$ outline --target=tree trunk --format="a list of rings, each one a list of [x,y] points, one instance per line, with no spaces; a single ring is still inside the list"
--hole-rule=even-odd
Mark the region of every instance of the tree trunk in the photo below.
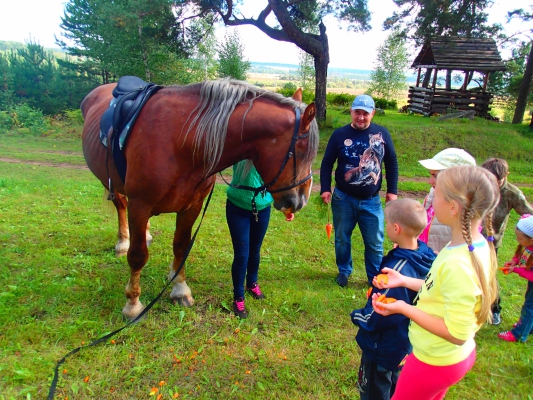
[[[424,75],[424,79],[422,85],[423,88],[428,88],[430,80],[433,70],[432,68],[427,68],[425,73]]]
[[[523,120],[524,115],[527,103],[527,100],[532,79],[533,75],[533,44],[532,44],[525,70],[523,79],[521,83],[516,105],[514,116],[511,124],[521,124]]]
[[[449,69],[446,72],[446,90],[451,90],[452,73],[453,71]]]
[[[328,61],[327,57],[314,57],[315,65],[315,92],[316,118],[320,120],[325,120],[326,116],[326,102],[327,80],[327,75]]]

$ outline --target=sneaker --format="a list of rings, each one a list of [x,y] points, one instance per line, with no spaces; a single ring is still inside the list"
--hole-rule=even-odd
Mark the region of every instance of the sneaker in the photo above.
[[[517,342],[517,340],[511,331],[505,331],[507,332],[502,332],[498,334],[498,337],[503,340],[510,342]]]
[[[348,283],[348,276],[342,273],[339,273],[336,278],[336,283],[341,287],[346,287]]]
[[[500,325],[501,323],[501,317],[500,313],[493,313],[492,324],[493,325]]]
[[[235,315],[242,319],[243,319],[247,318],[248,314],[247,309],[246,311],[244,299],[245,298],[241,297],[233,301],[233,308]]]
[[[261,291],[257,282],[253,283],[251,287],[246,287],[246,291],[251,294],[253,298],[257,300],[266,298],[265,297],[265,296]]]

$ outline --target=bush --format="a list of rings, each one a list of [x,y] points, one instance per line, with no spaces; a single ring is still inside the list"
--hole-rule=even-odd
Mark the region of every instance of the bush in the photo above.
[[[302,93],[302,101],[307,104],[309,104],[314,101],[315,97],[314,91],[310,90],[303,90]],[[281,94],[286,97],[292,97],[296,89],[296,88],[293,89],[289,88],[285,88],[286,84],[283,88],[279,88],[276,92]]]
[[[0,128],[5,131],[16,130],[20,133],[42,134],[50,129],[51,126],[49,118],[44,116],[41,110],[33,108],[23,102],[10,107],[7,110],[0,112]]]
[[[398,108],[397,101],[395,100],[389,100],[382,98],[374,98],[375,106],[376,108],[380,108],[384,110],[397,110]]]
[[[344,93],[327,93],[326,98],[327,103],[338,106],[350,106],[353,101],[355,97],[355,96],[350,94]]]
[[[65,120],[70,124],[83,124],[84,120],[82,114],[81,109],[75,109],[73,110],[68,110],[64,111]]]

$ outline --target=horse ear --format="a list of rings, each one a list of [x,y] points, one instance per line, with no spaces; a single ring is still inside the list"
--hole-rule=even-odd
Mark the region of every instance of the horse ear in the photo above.
[[[302,89],[300,88],[298,88],[294,93],[292,97],[293,99],[297,101],[302,102]]]
[[[306,108],[303,115],[302,122],[303,131],[305,132],[309,130],[309,127],[316,115],[316,107],[314,102],[310,104],[306,107]]]

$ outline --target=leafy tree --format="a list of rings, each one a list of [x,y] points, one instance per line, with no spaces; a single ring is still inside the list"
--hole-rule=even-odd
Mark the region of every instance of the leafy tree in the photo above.
[[[315,76],[315,98],[318,119],[325,119],[326,113],[326,99],[327,67],[329,63],[329,47],[326,27],[321,20],[330,14],[340,21],[348,22],[348,29],[366,31],[370,29],[368,22],[370,18],[370,14],[367,8],[367,0],[311,0],[305,1],[263,0],[265,5],[257,19],[244,17],[238,10],[238,0],[188,0],[187,3],[195,4],[198,8],[197,16],[204,16],[210,14],[219,16],[227,26],[252,25],[256,27],[273,39],[293,43],[314,58]],[[267,24],[266,19],[272,13],[278,22],[273,26]],[[314,27],[318,33],[305,33],[313,31],[309,27]]]
[[[197,68],[203,71],[203,80],[214,79],[216,78],[218,73],[217,50],[218,44],[212,24],[204,19],[195,19],[188,29],[197,44],[191,57],[197,64]]]
[[[518,124],[522,123],[530,92],[533,75],[533,40],[530,39],[530,50],[522,78],[520,81],[514,117],[513,116],[512,124]],[[515,17],[515,16],[520,18],[524,21],[533,21],[533,12],[527,12],[522,9],[518,9],[509,13],[509,18]],[[533,130],[533,115],[529,127]],[[533,30],[529,31],[533,33]]]
[[[219,68],[218,73],[220,77],[229,77],[240,80],[246,80],[246,73],[250,68],[251,65],[249,61],[244,60],[244,46],[237,31],[234,30],[230,33],[226,33],[224,42],[220,45],[218,50],[219,56]]]
[[[315,85],[315,76],[316,74],[314,66],[314,62],[313,57],[309,54],[303,51],[299,51],[299,60],[298,77],[300,85],[304,91],[310,91]]]
[[[72,55],[88,57],[100,63],[100,67],[103,71],[103,83],[109,82],[110,75],[135,75],[143,77],[147,80],[165,83],[162,78],[168,65],[175,61],[175,54],[186,53],[188,44],[183,39],[183,35],[174,13],[181,14],[180,1],[174,0],[152,0],[148,2],[140,0],[124,0],[110,2],[106,0],[69,0],[65,7],[65,12],[60,26],[63,30],[62,37],[68,40],[57,40],[58,44]]]
[[[493,4],[493,0],[393,0],[400,10],[393,12],[392,16],[386,19],[383,25],[385,29],[398,29],[406,37],[413,40],[419,46],[432,36],[490,37],[496,35],[502,29],[499,24],[488,25],[488,15],[484,10],[488,8]]]
[[[502,28],[499,24],[488,25],[488,14],[484,11],[493,4],[493,0],[393,0],[400,10],[393,12],[392,16],[386,19],[383,24],[384,29],[396,29],[407,38],[414,41],[416,45],[420,46],[432,36],[457,36],[470,38],[491,37],[496,37]],[[446,79],[446,88],[451,89],[452,71],[448,69]],[[431,74],[427,73],[424,77],[423,87],[427,87]]]
[[[378,46],[375,68],[371,73],[371,84],[369,90],[372,93],[387,100],[392,100],[396,98],[405,87],[406,80],[405,71],[409,66],[410,63],[405,41],[397,32],[393,32],[388,36],[383,45]]]

